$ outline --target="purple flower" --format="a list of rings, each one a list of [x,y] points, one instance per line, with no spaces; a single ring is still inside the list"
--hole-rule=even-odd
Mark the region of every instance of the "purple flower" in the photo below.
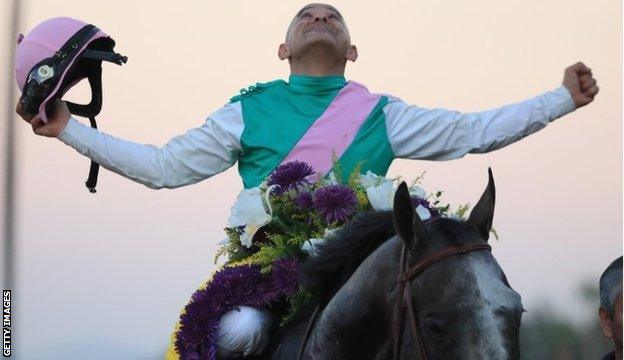
[[[299,290],[298,273],[298,262],[294,259],[283,258],[276,260],[273,264],[273,270],[271,274],[271,280],[274,293],[278,296],[284,296],[289,297],[295,294]]]
[[[255,265],[243,265],[235,267],[226,268],[216,273],[206,288],[196,291],[185,308],[185,312],[180,317],[181,328],[176,335],[175,345],[182,360],[191,359],[216,359],[216,341],[217,331],[221,317],[227,312],[243,305],[261,308],[267,305],[275,299],[271,297],[273,287],[266,277],[262,275],[259,267]]]
[[[430,202],[426,199],[421,198],[417,196],[411,196],[411,201],[414,208],[416,208],[420,205],[424,206],[430,213],[432,218],[439,216],[439,212],[438,211],[435,207],[431,206]]]
[[[205,288],[195,291],[180,318],[180,330],[176,333],[175,346],[182,360],[197,360],[201,359],[216,360],[216,343],[220,319],[224,314],[241,306],[249,306],[257,308],[263,308],[275,301],[295,294],[299,287],[297,261],[293,259],[279,259],[274,262],[274,268],[270,275],[262,274],[259,265],[244,265],[232,267],[227,267],[217,272]]]
[[[339,185],[331,185],[320,188],[315,192],[313,203],[314,207],[325,221],[328,224],[338,221],[344,222],[348,220],[349,216],[355,212],[357,203],[356,196],[353,190],[346,186],[338,184]]]
[[[277,167],[269,177],[267,185],[280,185],[277,189],[272,191],[275,194],[281,194],[292,189],[298,189],[299,186],[303,184],[311,184],[311,181],[306,178],[315,173],[314,169],[306,163],[301,161],[291,161],[293,162],[288,162]]]
[[[306,210],[312,208],[313,204],[312,195],[311,193],[306,191],[307,192],[300,192],[297,196],[294,201],[297,206],[300,210]]]

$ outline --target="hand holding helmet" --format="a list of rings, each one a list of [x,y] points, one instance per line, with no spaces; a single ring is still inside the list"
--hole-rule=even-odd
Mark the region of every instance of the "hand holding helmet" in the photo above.
[[[35,134],[50,137],[57,137],[65,128],[72,114],[88,118],[92,127],[97,128],[95,117],[99,114],[102,107],[102,72],[101,63],[105,61],[120,65],[127,61],[127,57],[114,52],[115,41],[92,24],[66,17],[47,19],[35,27],[25,36],[20,33],[17,37],[17,45],[15,59],[15,79],[22,94],[15,110],[26,122],[30,123]],[[72,86],[87,78],[91,89],[91,101],[87,104],[78,104],[61,100],[64,95]],[[95,193],[99,165],[92,161],[86,185],[90,192]]]
[[[16,107],[16,113],[32,126],[33,132],[38,135],[49,137],[57,137],[63,130],[66,126],[71,116],[68,106],[63,100],[56,99],[54,103],[54,113],[52,117],[48,117],[48,121],[46,124],[39,114],[33,116],[22,108],[22,104],[19,100]]]

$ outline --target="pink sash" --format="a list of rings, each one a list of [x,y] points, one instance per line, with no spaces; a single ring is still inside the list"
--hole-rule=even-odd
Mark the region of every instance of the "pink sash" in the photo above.
[[[317,119],[283,160],[281,164],[296,160],[303,161],[312,166],[317,173],[318,178],[325,176],[333,167],[332,158],[339,159],[354,139],[358,131],[378,102],[381,96],[376,94],[370,94],[364,86],[349,80],[329,105],[323,114]]]

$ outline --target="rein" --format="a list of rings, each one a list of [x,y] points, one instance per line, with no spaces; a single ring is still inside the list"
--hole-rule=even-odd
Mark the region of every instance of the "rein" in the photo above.
[[[414,342],[422,360],[429,360],[418,325],[416,318],[416,311],[411,300],[409,293],[405,291],[405,287],[410,285],[411,281],[421,272],[431,265],[441,260],[454,255],[464,254],[475,251],[486,250],[491,251],[490,245],[479,243],[474,243],[455,247],[448,248],[433,254],[419,261],[407,270],[407,249],[405,245],[402,246],[399,274],[397,280],[399,288],[399,295],[397,299],[395,328],[393,334],[395,338],[394,347],[394,359],[399,360],[401,341],[401,333],[403,313],[403,308],[406,307],[408,314]]]
[[[407,249],[405,245],[402,245],[402,249],[399,270],[399,274],[397,278],[399,289],[399,295],[397,299],[395,326],[393,334],[395,339],[394,346],[394,359],[398,360],[400,353],[402,320],[403,316],[403,308],[406,307],[414,340],[421,359],[425,360],[429,360],[416,319],[416,313],[409,294],[405,289],[417,275],[431,265],[441,260],[454,255],[464,254],[475,251],[486,250],[491,251],[491,245],[480,243],[474,243],[447,248],[433,254],[419,261],[411,267],[407,269]],[[297,360],[302,359],[305,348],[313,327],[321,311],[321,307],[319,304],[315,309],[309,321],[298,353]]]

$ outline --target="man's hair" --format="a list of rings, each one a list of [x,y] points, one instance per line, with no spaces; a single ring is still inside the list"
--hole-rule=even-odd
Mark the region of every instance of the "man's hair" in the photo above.
[[[622,293],[622,270],[623,260],[621,255],[620,257],[612,262],[607,268],[601,276],[600,281],[600,306],[605,309],[610,317],[613,317],[616,298]]]
[[[321,5],[326,7],[334,11],[337,15],[340,20],[345,26],[347,30],[347,36],[349,36],[348,28],[347,27],[343,17],[341,13],[334,7],[330,5],[324,4],[309,4],[304,7],[294,16],[289,25],[286,34],[285,41],[288,42],[292,28],[296,21],[302,14],[302,13],[310,7],[310,5]]]

